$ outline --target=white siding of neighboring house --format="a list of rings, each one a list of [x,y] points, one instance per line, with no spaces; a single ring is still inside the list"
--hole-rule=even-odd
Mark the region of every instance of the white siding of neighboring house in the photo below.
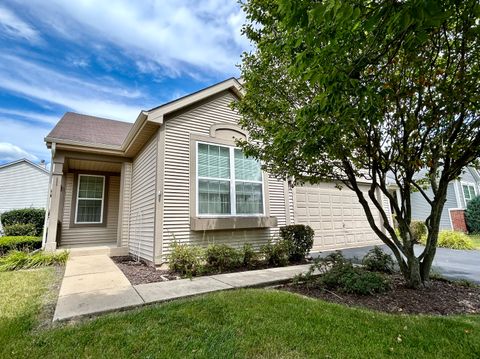
[[[21,162],[0,169],[0,213],[13,209],[32,208],[46,208],[47,197],[48,191],[49,177],[48,173],[25,162]]]
[[[412,219],[416,220],[420,220],[424,221],[430,213],[431,208],[420,192],[415,192],[411,194]],[[447,198],[445,203],[440,222],[440,229],[452,229],[451,224],[449,212],[449,208],[458,208],[454,186],[454,182],[450,182],[448,186],[447,194]],[[430,188],[425,191],[429,197],[429,198],[433,198],[433,193]]]
[[[210,243],[223,243],[238,247],[246,243],[250,243],[256,247],[267,242],[270,238],[278,233],[278,228],[268,229],[248,229],[196,232],[190,230],[190,168],[190,134],[210,135],[210,127],[217,123],[227,123],[237,125],[241,115],[229,107],[230,103],[236,99],[231,93],[226,92],[222,95],[214,98],[212,100],[170,119],[165,121],[165,142],[164,146],[165,160],[164,174],[165,178],[163,192],[164,196],[163,239],[163,257],[166,258],[174,241],[198,245],[206,245]],[[269,194],[270,215],[277,217],[279,226],[285,225],[286,221],[284,190],[284,183],[270,177],[268,182]]]
[[[155,215],[156,172],[158,135],[154,135],[135,158],[132,164],[132,177],[131,188],[129,238],[128,244],[130,253],[136,255],[149,261],[154,262]]]
[[[0,214],[7,211],[15,209],[32,208],[46,208],[49,182],[49,174],[41,169],[34,166],[26,162],[21,162],[0,168]],[[0,230],[2,230],[2,225],[0,221]]]

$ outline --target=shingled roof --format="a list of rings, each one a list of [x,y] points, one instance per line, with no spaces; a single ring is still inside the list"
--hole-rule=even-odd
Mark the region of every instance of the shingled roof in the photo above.
[[[124,141],[133,125],[134,124],[130,123],[103,118],[79,114],[71,112],[67,112],[47,136],[48,139],[55,139],[66,140],[85,143],[101,145],[116,146],[120,147]]]

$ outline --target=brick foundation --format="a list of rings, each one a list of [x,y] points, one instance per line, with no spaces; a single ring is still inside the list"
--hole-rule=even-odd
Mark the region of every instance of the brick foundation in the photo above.
[[[455,231],[460,231],[466,233],[467,233],[467,228],[465,216],[465,211],[462,209],[456,209],[448,211],[450,212],[450,216],[454,232]]]

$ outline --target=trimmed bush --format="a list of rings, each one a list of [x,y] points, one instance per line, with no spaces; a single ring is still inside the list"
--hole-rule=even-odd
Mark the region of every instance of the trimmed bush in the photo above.
[[[470,233],[480,234],[480,196],[475,196],[468,204],[465,213],[467,227]]]
[[[363,258],[362,263],[368,271],[388,273],[392,273],[394,270],[394,262],[391,256],[383,251],[380,247],[376,246],[368,252]]]
[[[32,223],[24,224],[16,223],[18,224],[6,225],[4,228],[4,232],[6,236],[36,236],[37,231],[36,230],[35,225]]]
[[[270,243],[261,247],[261,252],[263,255],[266,262],[269,266],[277,267],[286,266],[289,262],[289,244],[282,240],[280,240],[275,243]]]
[[[0,237],[0,255],[3,255],[8,252],[12,250],[29,251],[35,250],[41,248],[42,242],[42,238],[38,237],[28,236],[12,236],[8,237],[6,236],[4,237]]]
[[[421,243],[422,237],[427,234],[427,228],[424,222],[422,221],[412,220],[410,224],[410,229],[412,233],[412,241],[415,243]],[[395,231],[396,235],[400,238],[400,232],[399,228],[396,228]]]
[[[280,235],[281,237],[289,247],[289,260],[295,262],[303,260],[310,251],[313,245],[314,231],[310,226],[306,225],[289,225],[280,228]]]
[[[464,250],[470,250],[475,249],[471,240],[466,234],[462,232],[458,232],[454,231],[445,230],[439,232],[437,246],[440,247],[453,249]],[[421,243],[425,245],[426,243],[426,236],[422,236]]]
[[[205,258],[207,270],[218,272],[228,271],[233,269],[238,268],[242,265],[243,258],[242,257],[242,253],[234,248],[231,247],[224,244],[212,244],[207,247],[205,254]]]
[[[303,282],[314,287],[338,290],[342,292],[363,295],[370,295],[376,293],[382,293],[390,290],[391,284],[389,280],[381,274],[373,272],[369,272],[359,267],[354,267],[351,261],[344,258],[342,252],[338,251],[323,258],[317,258],[307,273],[296,278],[296,283]]]
[[[253,268],[257,267],[260,261],[258,252],[256,252],[253,248],[251,244],[244,244],[243,249],[242,247],[243,266],[247,268]]]
[[[421,238],[427,234],[427,228],[424,222],[422,221],[412,220],[410,225],[410,229],[412,233],[414,243],[420,243]]]
[[[391,284],[388,279],[378,273],[365,271],[360,268],[351,267],[348,271],[346,271],[340,279],[339,285],[341,290],[346,293],[350,293],[360,295],[371,295],[377,293],[384,293],[391,289]]]
[[[0,272],[11,271],[15,270],[35,268],[63,264],[67,261],[68,257],[68,252],[64,251],[59,253],[53,253],[41,252],[29,253],[21,251],[10,251],[6,256],[0,257]]]
[[[204,251],[202,248],[195,246],[191,246],[183,244],[173,243],[171,252],[168,258],[170,269],[179,273],[183,276],[191,277],[197,274],[201,269],[204,256]]]
[[[0,218],[1,222],[4,227],[9,226],[16,224],[33,224],[35,227],[35,236],[39,236],[42,235],[43,231],[45,216],[45,209],[29,208],[24,209],[20,209],[8,211],[3,213]]]

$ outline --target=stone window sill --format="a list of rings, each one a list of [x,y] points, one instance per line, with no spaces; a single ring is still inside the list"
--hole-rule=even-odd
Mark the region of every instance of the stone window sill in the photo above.
[[[216,218],[204,218],[192,217],[190,220],[190,227],[192,231],[224,230],[235,229],[245,229],[266,228],[277,227],[277,217],[238,217]]]

